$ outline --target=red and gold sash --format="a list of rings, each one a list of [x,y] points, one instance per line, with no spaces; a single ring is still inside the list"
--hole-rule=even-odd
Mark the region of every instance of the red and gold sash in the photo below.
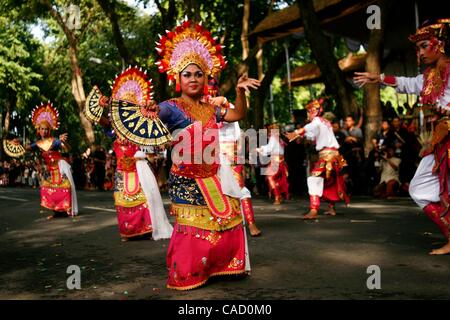
[[[208,207],[211,211],[214,216],[224,219],[229,217],[233,212],[232,207],[229,200],[227,196],[223,194],[220,182],[216,175],[211,177],[205,178],[197,178],[196,181],[206,202]]]

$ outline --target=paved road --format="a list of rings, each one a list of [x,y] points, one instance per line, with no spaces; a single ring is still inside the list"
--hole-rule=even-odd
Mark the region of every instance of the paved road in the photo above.
[[[210,281],[207,286],[186,293],[165,289],[166,276],[165,255],[169,240],[157,241],[148,240],[120,242],[111,192],[79,192],[80,215],[73,219],[65,218],[46,221],[47,212],[40,212],[38,190],[1,188],[0,196],[0,299],[407,299],[450,299],[450,256],[428,256],[430,250],[443,244],[444,240],[435,227],[408,198],[384,201],[363,197],[354,198],[349,208],[338,206],[338,216],[307,222],[300,219],[308,204],[306,199],[295,199],[280,206],[274,206],[266,199],[254,199],[257,223],[263,233],[262,237],[249,239],[252,270],[252,276],[225,281],[218,279]],[[381,267],[381,290],[369,290],[366,285],[367,269],[371,264]],[[66,285],[68,265],[78,265],[81,269],[81,290],[68,290]],[[164,196],[166,206],[169,200]]]

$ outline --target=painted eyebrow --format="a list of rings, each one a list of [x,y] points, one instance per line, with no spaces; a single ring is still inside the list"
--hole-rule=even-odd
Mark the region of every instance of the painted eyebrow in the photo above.
[[[195,75],[200,75],[198,74],[203,75],[205,74],[201,71],[189,72],[191,71],[184,71],[183,70],[182,75],[190,75],[194,74]]]

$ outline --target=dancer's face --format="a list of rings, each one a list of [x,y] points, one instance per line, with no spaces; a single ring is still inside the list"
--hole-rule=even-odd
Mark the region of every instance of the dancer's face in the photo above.
[[[48,127],[46,125],[42,124],[41,124],[38,129],[39,136],[42,138],[44,138],[48,136],[50,131]]]
[[[206,77],[204,73],[198,66],[194,64],[190,64],[182,71],[180,75],[180,79],[181,91],[185,94],[192,97],[196,97],[202,95]]]
[[[318,110],[314,108],[312,108],[308,111],[307,116],[308,114],[308,120],[311,121],[317,116],[318,112]]]
[[[418,41],[416,44],[417,53],[422,63],[426,64],[427,65],[434,64],[440,58],[442,54],[439,50],[438,44],[430,40],[421,40],[423,41]]]

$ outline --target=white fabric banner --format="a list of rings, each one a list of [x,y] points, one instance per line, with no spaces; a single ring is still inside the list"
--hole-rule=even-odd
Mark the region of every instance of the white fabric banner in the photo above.
[[[220,181],[223,193],[228,196],[240,199],[244,196],[241,191],[241,188],[235,178],[232,170],[228,161],[224,155],[220,153],[220,164],[218,174]]]
[[[141,151],[137,151],[134,157],[139,160],[136,163],[139,182],[147,200],[147,206],[148,204],[153,229],[152,236],[153,240],[166,239],[171,237],[173,229],[172,225],[169,222],[164,207],[156,179],[145,158],[146,158],[145,154]]]
[[[74,181],[71,170],[71,166],[63,159],[62,159],[58,161],[59,172],[60,170],[61,175],[65,175],[68,179],[71,185],[71,199],[72,205],[71,212],[71,216],[76,216],[78,213],[78,206],[77,201],[76,190]]]

